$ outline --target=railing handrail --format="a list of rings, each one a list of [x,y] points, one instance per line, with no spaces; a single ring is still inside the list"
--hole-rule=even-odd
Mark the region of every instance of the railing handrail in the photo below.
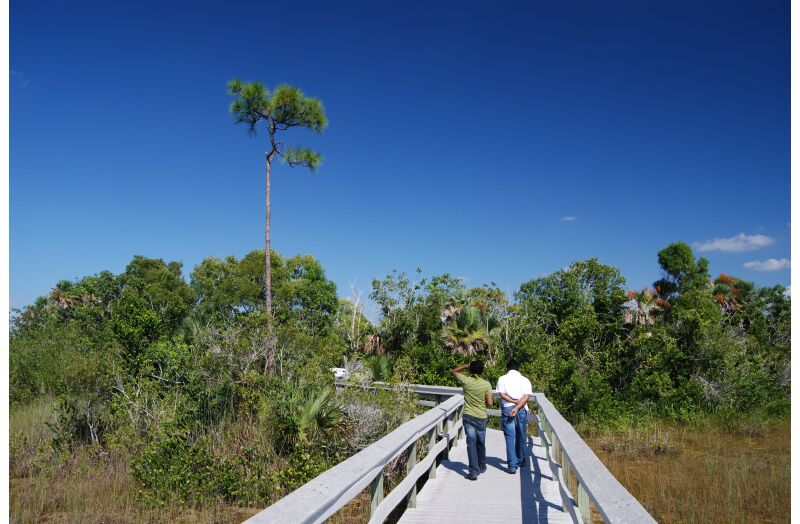
[[[377,516],[374,510],[379,509],[378,513],[387,515],[407,496],[408,492],[392,497],[394,491],[387,496],[385,507],[380,507],[383,497],[383,468],[408,449],[416,450],[415,443],[428,433],[431,437],[428,457],[406,475],[412,477],[414,483],[406,482],[407,487],[415,493],[416,479],[425,473],[424,468],[435,464],[436,456],[449,446],[449,442],[458,436],[460,425],[453,419],[463,405],[463,395],[455,394],[443,403],[408,421],[368,447],[326,471],[246,521],[250,523],[275,522],[311,523],[321,522],[328,518],[372,484],[375,492],[375,481],[380,478],[380,493],[377,504],[373,504],[373,517]],[[396,491],[405,489],[398,485]],[[445,440],[438,440],[442,435]],[[413,461],[416,466],[416,455]]]

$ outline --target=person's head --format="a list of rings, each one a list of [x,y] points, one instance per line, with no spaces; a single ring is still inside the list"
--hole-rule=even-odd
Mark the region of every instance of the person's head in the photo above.
[[[512,359],[508,361],[507,367],[509,371],[514,370],[518,371],[519,367],[519,363],[516,359]]]
[[[475,360],[470,363],[469,368],[470,373],[474,375],[479,375],[483,373],[484,369],[484,365],[483,361],[479,360]]]

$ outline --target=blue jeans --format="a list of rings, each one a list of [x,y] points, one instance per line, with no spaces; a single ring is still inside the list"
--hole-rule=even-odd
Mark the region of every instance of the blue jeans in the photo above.
[[[486,453],[485,440],[487,423],[488,419],[481,419],[465,414],[463,417],[463,424],[466,436],[467,449],[469,465],[469,473],[478,476],[482,470],[486,468]]]
[[[514,417],[509,416],[510,412],[514,409],[514,406],[503,406],[501,419],[506,445],[508,469],[517,469],[525,464],[527,453],[527,433],[528,411],[525,409],[520,409]]]

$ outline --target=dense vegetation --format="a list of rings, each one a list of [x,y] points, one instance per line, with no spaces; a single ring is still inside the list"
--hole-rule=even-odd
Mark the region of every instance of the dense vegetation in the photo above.
[[[257,250],[241,258],[205,259],[185,282],[180,263],[136,256],[121,275],[104,272],[72,282],[65,280],[14,317],[10,337],[10,392],[13,412],[41,406],[44,399],[56,406],[47,433],[11,432],[11,476],[53,475],[53,469],[91,448],[98,455],[120,458],[141,489],[140,502],[147,506],[219,502],[261,507],[370,443],[411,415],[414,407],[401,394],[364,395],[355,390],[334,392],[330,367],[346,365],[354,379],[453,385],[448,370],[476,355],[487,360],[487,378],[495,382],[510,355],[522,362],[521,370],[572,422],[598,420],[613,424],[646,416],[685,421],[713,414],[723,419],[743,416],[780,417],[789,413],[790,303],[783,287],[763,288],[724,274],[712,280],[705,259],[696,259],[688,245],[675,242],[657,254],[663,277],[650,289],[629,292],[619,271],[592,258],[525,284],[510,298],[494,285],[470,289],[448,274],[426,278],[394,272],[372,282],[370,297],[380,310],[378,322],[370,322],[361,311],[361,297],[343,300],[317,260],[310,256],[286,258],[272,252],[271,269],[275,346],[266,343],[267,322],[264,306],[265,253]],[[274,371],[266,355],[274,348]]]

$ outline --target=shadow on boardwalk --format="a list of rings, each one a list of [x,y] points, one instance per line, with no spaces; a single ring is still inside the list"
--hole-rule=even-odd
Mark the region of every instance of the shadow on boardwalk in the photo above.
[[[487,433],[487,471],[479,476],[478,481],[470,481],[465,478],[468,472],[465,440],[460,440],[450,453],[450,457],[437,468],[436,478],[428,481],[418,495],[416,508],[408,509],[400,519],[400,523],[430,523],[441,524],[470,522],[537,523],[550,523],[573,522],[567,513],[563,512],[557,483],[553,480],[543,447],[539,445],[539,438],[529,437],[529,453],[526,465],[514,474],[509,474],[505,462],[505,445],[502,432],[489,429]]]

